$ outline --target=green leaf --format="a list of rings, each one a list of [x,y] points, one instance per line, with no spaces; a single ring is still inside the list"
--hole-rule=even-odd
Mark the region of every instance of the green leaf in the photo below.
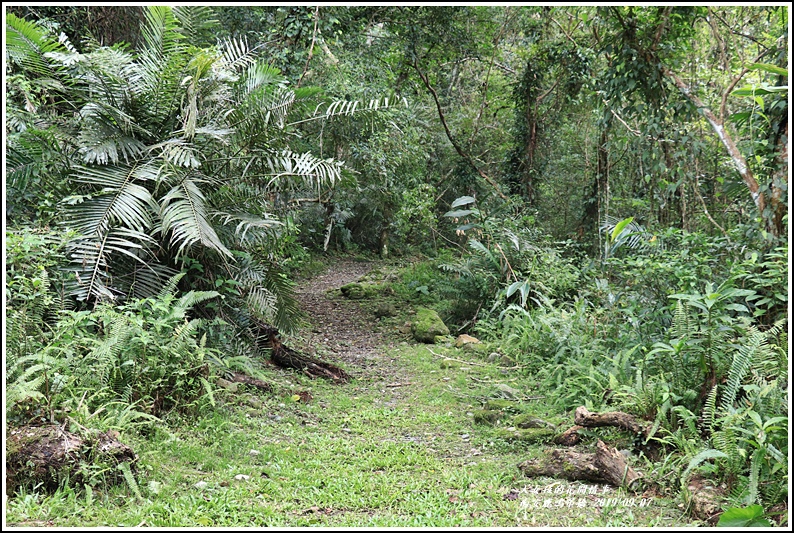
[[[462,206],[471,204],[476,201],[474,197],[468,196],[462,196],[453,201],[450,207],[453,209]]]
[[[771,527],[770,522],[763,518],[763,508],[759,505],[753,505],[745,508],[731,508],[725,511],[721,516],[716,526],[720,527]]]
[[[616,225],[611,234],[611,242],[615,242],[617,238],[630,223],[633,222],[634,217],[630,217],[621,221]]]
[[[461,218],[470,215],[476,211],[472,210],[457,210],[455,211],[450,211],[444,214],[444,217],[459,218]]]
[[[746,67],[750,70],[760,70],[771,73],[783,76],[788,76],[788,69],[769,64],[759,63],[752,63]]]

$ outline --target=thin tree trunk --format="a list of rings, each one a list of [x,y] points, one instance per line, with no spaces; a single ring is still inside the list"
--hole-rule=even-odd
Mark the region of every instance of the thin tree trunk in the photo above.
[[[479,175],[489,183],[494,189],[498,196],[504,200],[508,199],[501,191],[497,183],[489,176],[476,164],[471,156],[463,150],[450,131],[437,94],[435,90],[429,82],[428,77],[421,71],[415,59],[412,65],[415,70],[426,87],[431,94],[435,103],[439,117],[447,137],[459,155],[477,171]]]
[[[726,149],[733,163],[749,190],[755,206],[763,219],[767,201],[744,157],[738,149],[731,136],[726,129],[722,120],[715,115],[711,110],[684,82],[680,77],[667,67],[663,67],[663,73],[670,78],[688,100],[693,103],[701,114],[708,122],[717,135],[720,141]],[[769,220],[766,224],[768,231],[774,235],[779,235],[779,228]]]

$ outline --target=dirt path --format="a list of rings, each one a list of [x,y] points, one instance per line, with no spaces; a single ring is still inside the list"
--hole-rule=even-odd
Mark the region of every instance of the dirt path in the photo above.
[[[296,296],[301,308],[306,314],[312,327],[304,332],[304,340],[308,350],[327,351],[329,360],[344,363],[355,371],[355,367],[363,368],[372,367],[377,357],[377,349],[387,343],[386,339],[376,331],[374,317],[362,309],[357,302],[341,298],[331,298],[327,292],[358,280],[373,268],[374,263],[334,259],[326,273],[299,282],[296,288]]]

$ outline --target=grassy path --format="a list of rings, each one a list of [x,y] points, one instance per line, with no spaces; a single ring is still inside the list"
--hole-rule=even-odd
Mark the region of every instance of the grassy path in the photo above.
[[[542,448],[506,437],[504,428],[473,424],[472,413],[503,384],[521,388],[516,378],[478,356],[452,347],[418,345],[397,331],[405,316],[377,321],[368,306],[342,297],[336,288],[365,274],[370,265],[345,263],[302,285],[298,292],[304,309],[311,313],[312,325],[299,337],[284,339],[289,344],[345,366],[355,377],[349,384],[337,385],[276,369],[268,370],[277,393],[264,396],[244,389],[218,394],[218,408],[196,419],[170,420],[169,430],[159,429],[147,437],[122,436],[140,455],[139,497],[124,485],[102,494],[65,489],[50,497],[25,493],[8,504],[7,522],[19,525],[84,526],[228,527],[281,526],[442,527],[447,526],[498,527],[531,526],[688,526],[675,504],[664,500],[642,501],[641,496],[602,492],[601,487],[543,479],[526,479],[515,465],[541,452]],[[532,414],[548,416],[541,401],[525,402]],[[440,367],[444,355],[464,362]],[[295,401],[306,391],[312,399]]]

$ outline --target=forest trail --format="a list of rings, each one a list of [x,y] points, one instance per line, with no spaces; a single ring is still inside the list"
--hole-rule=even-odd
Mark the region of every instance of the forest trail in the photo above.
[[[359,280],[373,269],[373,263],[341,259],[336,259],[325,273],[302,280],[297,284],[295,295],[301,308],[311,325],[306,331],[305,344],[311,348],[323,346],[333,359],[355,366],[366,366],[376,352],[376,348],[384,343],[384,338],[373,329],[374,318],[366,313],[356,302],[342,298],[330,298],[327,292]]]

